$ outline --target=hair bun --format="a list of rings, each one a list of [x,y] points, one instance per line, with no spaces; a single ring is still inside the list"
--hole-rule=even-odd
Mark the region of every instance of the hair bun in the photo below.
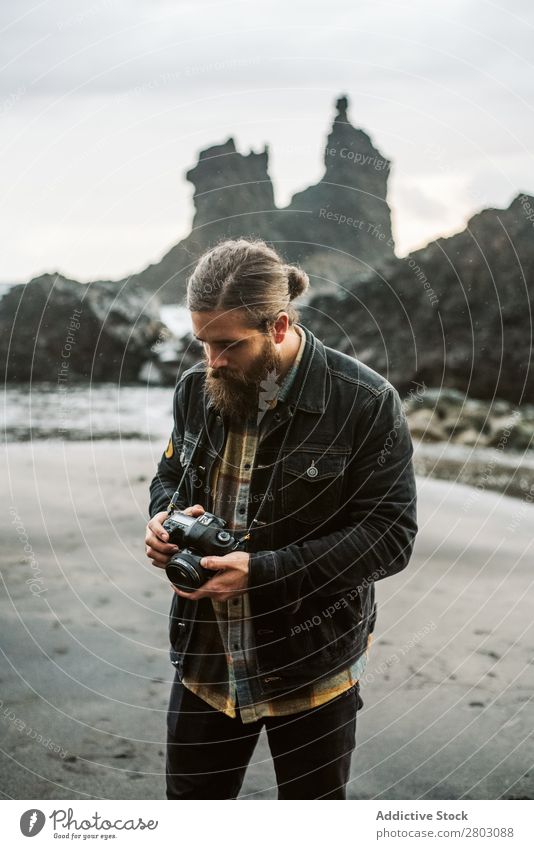
[[[288,280],[288,289],[291,301],[296,298],[307,290],[309,286],[309,276],[299,267],[291,265],[286,265],[287,276]]]

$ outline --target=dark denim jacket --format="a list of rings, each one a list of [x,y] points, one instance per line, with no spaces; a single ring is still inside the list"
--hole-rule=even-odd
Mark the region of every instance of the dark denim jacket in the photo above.
[[[251,552],[249,586],[261,686],[265,699],[345,668],[363,653],[376,620],[375,582],[408,566],[416,532],[416,493],[412,461],[412,444],[399,395],[387,380],[359,361],[324,346],[306,327],[300,326],[307,336],[303,359],[286,401],[269,412],[255,459],[249,501],[248,521],[254,517],[262,500],[261,518],[246,549]],[[151,485],[150,516],[165,510],[198,440],[193,463],[184,481],[181,508],[198,503],[211,510],[209,486],[213,464],[224,448],[225,423],[207,401],[203,390],[204,368],[202,362],[185,372],[174,391],[173,457],[163,455]],[[171,660],[181,674],[198,603],[174,595],[170,620]],[[290,428],[281,461],[275,464],[286,429]],[[264,496],[274,463],[276,467],[273,489]],[[207,421],[210,433],[200,434]]]

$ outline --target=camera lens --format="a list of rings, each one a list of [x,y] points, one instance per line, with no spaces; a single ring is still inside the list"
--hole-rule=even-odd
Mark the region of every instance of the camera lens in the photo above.
[[[195,556],[182,553],[173,557],[166,567],[166,573],[168,578],[174,586],[186,592],[192,592],[203,584],[199,564],[200,558]]]

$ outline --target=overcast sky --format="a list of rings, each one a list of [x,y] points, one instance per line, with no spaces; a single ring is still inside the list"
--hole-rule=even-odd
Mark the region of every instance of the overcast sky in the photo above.
[[[369,133],[375,145],[393,162],[389,193],[398,252],[403,254],[437,236],[459,231],[472,213],[485,206],[507,206],[519,191],[534,193],[533,141],[534,5],[530,0],[446,0],[306,2],[287,0],[212,2],[169,0],[3,0],[0,9],[2,48],[0,84],[1,207],[2,263],[0,281],[23,281],[44,271],[58,270],[74,279],[118,278],[152,263],[191,229],[192,189],[183,173],[195,163],[199,150],[233,136],[241,153],[270,146],[270,172],[279,206],[323,174],[322,153],[338,94],[349,94],[351,122]]]

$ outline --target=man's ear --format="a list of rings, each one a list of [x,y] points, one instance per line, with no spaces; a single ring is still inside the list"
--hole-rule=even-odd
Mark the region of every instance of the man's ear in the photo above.
[[[274,322],[273,328],[274,342],[278,344],[282,343],[284,340],[290,325],[289,320],[288,314],[285,312],[281,312]]]

